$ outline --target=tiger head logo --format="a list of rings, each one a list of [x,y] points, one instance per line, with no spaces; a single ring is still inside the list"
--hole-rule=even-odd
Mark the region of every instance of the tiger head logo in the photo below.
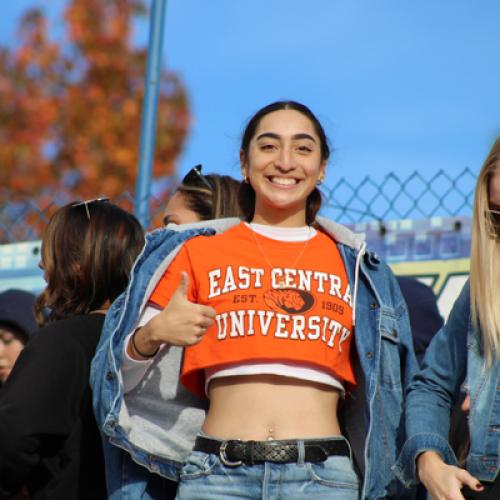
[[[289,314],[300,314],[305,312],[312,308],[314,304],[314,297],[309,292],[286,287],[285,289],[272,289],[265,292],[263,297],[266,304],[270,309],[276,312],[285,312]]]

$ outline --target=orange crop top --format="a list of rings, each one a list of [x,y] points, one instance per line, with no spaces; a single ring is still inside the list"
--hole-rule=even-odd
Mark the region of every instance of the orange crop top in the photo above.
[[[219,235],[196,237],[186,242],[158,283],[149,301],[164,308],[180,282],[180,273],[185,270],[190,278],[188,297],[191,301],[212,306],[217,312],[214,326],[208,329],[201,343],[186,348],[181,373],[181,383],[200,397],[204,396],[204,369],[244,362],[272,362],[276,360],[287,360],[323,370],[351,384],[355,383],[350,354],[353,327],[350,288],[345,267],[336,244],[332,239],[320,231],[311,239],[294,268],[289,268],[303,249],[305,242],[286,242],[274,240],[255,233],[242,223]],[[268,259],[264,257],[254,238],[258,240]]]

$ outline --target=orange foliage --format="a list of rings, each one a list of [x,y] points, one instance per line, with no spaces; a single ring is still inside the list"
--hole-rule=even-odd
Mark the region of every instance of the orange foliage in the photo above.
[[[143,102],[146,48],[136,49],[130,42],[133,17],[146,13],[143,0],[70,0],[64,14],[66,33],[63,40],[51,41],[46,20],[41,11],[31,10],[24,15],[19,28],[19,45],[14,48],[0,48],[0,204],[5,200],[45,199],[51,194],[61,200],[92,197],[105,195],[113,198],[126,191],[134,192],[137,171],[142,101]],[[181,149],[189,124],[186,93],[174,73],[163,71],[158,110],[158,126],[154,175],[171,175],[175,168],[175,160]]]

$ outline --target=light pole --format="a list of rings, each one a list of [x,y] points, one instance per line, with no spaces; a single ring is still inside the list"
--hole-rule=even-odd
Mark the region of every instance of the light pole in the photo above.
[[[167,0],[152,0],[151,10],[146,74],[145,83],[145,92],[143,106],[141,124],[140,145],[138,171],[135,196],[134,211],[137,217],[144,228],[148,227],[150,222],[149,203],[151,188],[152,168],[154,157],[157,117],[158,99],[161,74],[161,60],[166,6]]]

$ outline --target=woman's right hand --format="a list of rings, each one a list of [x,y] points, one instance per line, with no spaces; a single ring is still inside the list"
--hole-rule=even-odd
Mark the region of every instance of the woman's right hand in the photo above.
[[[424,485],[428,492],[431,500],[464,500],[461,490],[464,486],[468,486],[471,490],[479,492],[485,489],[478,480],[464,469],[446,464],[438,453],[433,451],[426,451],[419,455],[417,459],[417,469],[420,480]]]
[[[187,346],[199,343],[209,327],[213,325],[216,312],[212,307],[191,302],[188,298],[189,280],[187,273],[183,272],[179,286],[172,296],[168,304],[160,313],[155,316],[143,327],[134,334],[134,342],[141,353],[154,353],[163,343],[177,346]],[[138,357],[131,347],[129,342],[128,351],[133,358]]]

